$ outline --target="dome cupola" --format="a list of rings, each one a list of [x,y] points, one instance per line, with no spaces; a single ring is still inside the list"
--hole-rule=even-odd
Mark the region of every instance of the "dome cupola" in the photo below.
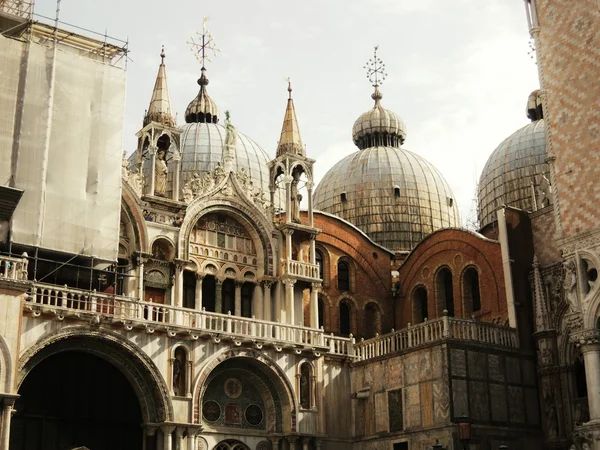
[[[190,103],[186,109],[185,114],[185,119],[186,123],[217,123],[219,119],[219,111],[217,106],[207,93],[207,87],[209,81],[205,74],[206,70],[203,66],[201,72],[201,76],[197,82],[200,86],[200,90],[198,94]]]
[[[480,229],[496,221],[496,211],[505,205],[521,209],[525,211],[531,211],[535,210],[533,198],[535,194],[535,188],[548,173],[549,169],[546,160],[546,136],[540,90],[531,92],[527,102],[527,115],[531,122],[515,132],[503,141],[489,157],[482,171],[478,185],[478,217]]]
[[[386,75],[385,66],[377,56],[376,46],[374,58],[369,60],[366,69],[375,92],[371,96],[375,103],[373,108],[360,116],[353,126],[353,140],[360,150],[348,155],[332,167],[322,179],[315,191],[314,198],[315,209],[334,214],[348,221],[363,231],[375,242],[393,251],[410,251],[427,235],[441,228],[460,226],[458,208],[451,189],[441,174],[433,165],[417,154],[400,147],[406,138],[406,129],[403,121],[393,112],[382,107],[380,87]]]

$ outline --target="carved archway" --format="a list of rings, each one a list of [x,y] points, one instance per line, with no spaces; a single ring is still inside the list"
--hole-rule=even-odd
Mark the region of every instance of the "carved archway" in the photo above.
[[[293,388],[287,376],[279,366],[264,353],[249,349],[225,349],[205,362],[194,384],[193,398],[194,404],[194,423],[202,423],[202,406],[206,391],[214,377],[226,363],[227,369],[234,368],[254,377],[254,381],[262,383],[258,388],[265,399],[265,408],[275,408],[271,411],[277,418],[272,431],[282,433],[296,432],[296,414],[297,406]]]
[[[67,351],[73,351],[86,352],[97,356],[112,364],[123,373],[133,388],[139,401],[145,423],[159,423],[173,420],[173,408],[170,401],[169,392],[163,377],[153,362],[139,347],[125,339],[117,333],[104,329],[79,326],[67,327],[43,337],[34,345],[29,348],[20,356],[17,385],[18,389],[26,377],[41,361],[55,354]]]

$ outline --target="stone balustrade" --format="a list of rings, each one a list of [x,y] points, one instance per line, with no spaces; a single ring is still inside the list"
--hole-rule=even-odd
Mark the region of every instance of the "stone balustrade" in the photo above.
[[[518,341],[516,329],[485,322],[481,322],[473,320],[453,318],[446,315],[440,318],[428,321],[367,340],[363,340],[353,346],[353,356],[359,360],[366,360],[448,339],[467,341],[512,348],[518,348]]]
[[[302,278],[316,281],[320,281],[320,272],[318,264],[313,264],[287,259],[289,260],[284,261],[284,273],[287,275],[291,275],[297,278]]]
[[[25,252],[20,258],[16,257],[0,256],[0,279],[19,281],[27,281],[28,259],[27,255]]]
[[[237,343],[248,342],[259,345],[269,344],[280,348],[287,347],[311,349],[317,352],[362,361],[449,339],[474,342],[511,348],[519,348],[516,329],[485,322],[445,316],[357,343],[352,335],[344,337],[325,334],[324,330],[225,314],[201,311],[144,301],[126,297],[39,283],[34,283],[24,306],[35,314],[52,313],[60,319],[66,316],[99,315],[107,320],[131,327],[143,327],[147,330],[161,329],[173,335],[179,334],[191,336],[196,339],[202,336],[215,339],[228,338]]]

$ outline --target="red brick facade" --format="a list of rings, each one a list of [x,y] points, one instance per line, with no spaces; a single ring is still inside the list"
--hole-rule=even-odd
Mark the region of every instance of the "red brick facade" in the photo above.
[[[475,233],[457,229],[445,229],[432,234],[421,242],[410,254],[399,269],[399,284],[400,290],[396,300],[396,319],[397,329],[423,320],[417,303],[423,301],[419,288],[425,289],[427,302],[427,319],[433,319],[441,316],[444,309],[451,309],[444,300],[447,294],[450,299],[450,293],[445,290],[445,285],[451,285],[449,281],[444,282],[444,269],[451,275],[452,293],[455,317],[469,318],[474,317],[479,320],[505,323],[507,316],[506,297],[500,244]],[[475,290],[470,287],[477,281],[470,269],[476,270],[478,280],[480,308],[474,305]]]
[[[350,332],[356,337],[369,337],[373,332],[382,333],[389,332],[393,326],[393,305],[391,293],[391,260],[393,253],[384,249],[373,242],[357,228],[347,222],[329,214],[316,212],[314,216],[315,227],[322,230],[317,239],[316,247],[323,257],[323,286],[319,297],[323,302],[323,325],[326,331],[340,333],[340,304],[346,302],[350,309]],[[338,265],[339,261],[346,261],[350,269],[350,283],[349,290],[338,289]],[[367,313],[369,306],[371,313]]]

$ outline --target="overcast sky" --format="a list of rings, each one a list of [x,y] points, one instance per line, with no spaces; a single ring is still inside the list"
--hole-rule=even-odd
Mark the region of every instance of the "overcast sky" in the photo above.
[[[503,139],[527,123],[525,107],[528,94],[538,87],[537,68],[529,53],[529,39],[522,0],[272,0],[137,0],[62,0],[59,20],[130,41],[124,140],[124,148],[129,154],[136,146],[135,132],[141,128],[143,115],[148,105],[158,66],[161,45],[165,45],[168,83],[173,108],[182,124],[185,108],[197,93],[200,68],[186,42],[202,25],[202,16],[211,17],[208,26],[222,52],[207,65],[209,93],[222,112],[229,109],[237,129],[253,138],[269,154],[274,156],[287,98],[285,78],[291,77],[301,134],[309,156],[316,159],[317,182],[338,160],[356,150],[350,134],[355,118],[372,107],[372,90],[362,66],[372,55],[374,45],[379,45],[379,55],[386,64],[388,77],[381,89],[383,106],[396,112],[407,124],[407,137],[404,147],[425,157],[439,169],[453,189],[464,223],[472,209],[476,182],[488,156]],[[36,0],[36,13],[55,17],[56,0]]]

